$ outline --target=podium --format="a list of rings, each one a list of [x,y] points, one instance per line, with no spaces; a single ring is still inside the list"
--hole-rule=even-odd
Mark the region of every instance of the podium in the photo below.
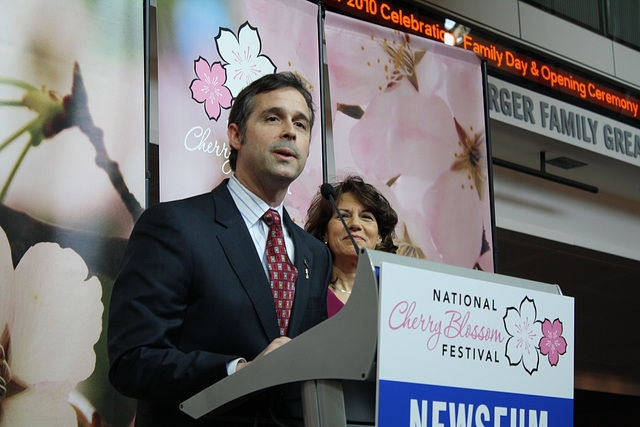
[[[299,383],[302,397],[302,410],[305,426],[346,426],[348,422],[343,395],[343,382],[355,384],[376,382],[378,395],[382,389],[377,383],[379,373],[384,372],[377,364],[380,339],[385,336],[382,332],[380,315],[385,315],[384,321],[391,325],[391,318],[383,309],[380,299],[381,286],[402,287],[391,282],[397,279],[385,277],[386,271],[399,270],[400,282],[404,281],[405,269],[411,273],[438,274],[445,278],[453,278],[455,282],[468,281],[488,282],[502,293],[502,287],[516,288],[521,291],[558,296],[562,294],[558,286],[519,279],[366,249],[361,249],[353,291],[348,302],[339,313],[297,337],[285,345],[182,402],[180,409],[195,419],[211,412],[222,413],[236,402],[249,395],[281,385]],[[464,309],[467,302],[460,292],[459,305],[451,295],[459,293],[443,284],[440,288],[452,292],[438,295],[457,309],[456,304]],[[411,411],[411,417],[429,409],[423,406],[428,399],[412,401],[409,406],[403,403],[403,410]],[[448,363],[456,360],[447,354],[438,355],[439,349],[426,355]],[[364,402],[365,411],[377,411],[376,406],[389,407],[385,402]],[[449,337],[446,351],[453,347],[453,341],[462,339],[460,334],[456,337]],[[378,414],[363,414],[364,418],[369,418],[368,424],[373,425]],[[402,359],[391,363],[403,365]],[[425,423],[411,425],[430,425],[425,417]],[[571,376],[574,361],[571,357]],[[447,332],[441,336],[445,342]],[[413,328],[408,325],[406,334]],[[507,337],[506,333],[502,337],[504,342]]]

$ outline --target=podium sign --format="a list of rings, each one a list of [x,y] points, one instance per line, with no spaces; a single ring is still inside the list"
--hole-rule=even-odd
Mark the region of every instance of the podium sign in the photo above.
[[[376,407],[377,426],[438,427],[500,426],[515,427],[569,426],[573,424],[574,330],[574,299],[538,289],[558,287],[476,271],[444,267],[431,270],[384,262],[380,271],[379,298],[378,387]],[[447,270],[462,274],[448,274]]]

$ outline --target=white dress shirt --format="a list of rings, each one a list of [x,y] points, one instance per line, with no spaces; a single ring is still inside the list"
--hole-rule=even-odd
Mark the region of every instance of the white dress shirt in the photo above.
[[[255,245],[256,251],[262,262],[267,277],[269,277],[266,256],[266,246],[269,230],[269,226],[260,218],[268,209],[272,209],[269,205],[242,185],[233,174],[228,183],[228,188],[234,201],[240,212]],[[295,259],[295,248],[289,231],[285,225],[283,219],[283,204],[281,203],[278,207],[273,209],[277,210],[280,215],[287,254],[293,263]]]
[[[255,246],[256,251],[261,260],[266,277],[269,278],[267,259],[266,245],[268,237],[269,229],[268,225],[260,218],[268,209],[272,209],[269,205],[241,184],[233,174],[228,183],[228,188],[233,199],[243,219]],[[295,254],[295,250],[291,236],[283,220],[283,204],[281,203],[276,209],[280,216],[287,253],[289,257],[293,262]],[[236,371],[238,361],[247,362],[243,357],[232,361],[227,364],[227,372],[229,376]]]

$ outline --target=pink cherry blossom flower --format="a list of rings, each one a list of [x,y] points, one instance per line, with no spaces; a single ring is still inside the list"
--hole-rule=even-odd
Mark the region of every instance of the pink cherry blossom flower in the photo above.
[[[538,370],[539,360],[538,344],[541,336],[540,321],[536,320],[537,312],[534,301],[526,297],[522,301],[519,309],[512,307],[508,308],[506,313],[503,319],[506,331],[510,336],[506,344],[506,355],[511,366],[516,366],[522,362],[525,371],[531,375],[534,371]]]
[[[205,111],[209,119],[217,120],[221,112],[221,108],[230,108],[232,99],[231,91],[225,86],[226,78],[226,74],[220,63],[216,62],[210,67],[208,62],[204,58],[200,57],[194,63],[195,72],[198,78],[192,81],[190,88],[194,100],[205,105]]]
[[[353,119],[347,145],[344,136],[347,130],[341,125],[350,123],[337,116],[334,128],[336,164],[339,173],[344,174],[347,168],[352,168],[378,188],[389,188],[393,195],[390,199],[405,226],[397,229],[400,253],[469,268],[473,268],[481,254],[483,226],[483,210],[488,209],[480,198],[480,189],[486,188],[486,165],[483,134],[475,133],[469,135],[457,122],[443,99],[436,95],[427,97],[417,92],[407,78],[372,99],[360,121]]]
[[[470,268],[475,266],[482,252],[484,211],[489,209],[485,195],[487,186],[486,157],[484,146],[484,132],[463,127],[455,118],[442,98],[436,95],[423,96],[405,79],[373,99],[362,117],[351,129],[349,136],[349,153],[345,153],[347,144],[336,139],[336,166],[341,173],[351,159],[359,172],[380,188],[378,183],[390,188],[394,195],[394,206],[407,227],[398,229],[401,253],[414,253],[424,258]],[[338,125],[345,121],[336,120],[335,132],[343,132]]]
[[[237,38],[230,30],[221,28],[215,39],[218,51],[221,57],[227,64],[223,66],[226,71],[227,79],[226,85],[229,89],[235,98],[243,88],[261,76],[275,72],[276,67],[269,57],[261,54],[262,44],[257,28],[253,27],[246,21],[239,29]]]
[[[470,66],[469,62],[479,61],[477,57],[461,56],[442,55],[441,60],[446,68],[446,73],[445,86],[446,94],[442,95],[450,106],[451,110],[459,123],[466,129],[472,128],[478,131],[484,131],[485,121],[483,103],[482,75],[477,67]],[[441,46],[441,50],[449,48],[447,46]]]
[[[450,168],[453,162],[459,139],[450,110],[441,98],[437,96],[426,97],[417,92],[408,80],[403,80],[390,89],[380,94],[371,101],[362,117],[352,128],[349,140],[352,158],[367,177],[373,176],[384,183],[401,175],[419,177],[428,182],[433,182],[441,172]],[[336,145],[347,141],[336,141]]]
[[[559,355],[565,354],[567,345],[566,341],[562,336],[563,326],[559,319],[555,319],[552,324],[549,319],[545,319],[542,325],[542,332],[544,336],[541,339],[539,345],[541,354],[548,356],[548,359],[551,366],[557,366],[559,359]]]
[[[443,64],[430,56],[437,47],[437,43],[387,28],[331,13],[327,13],[325,24],[325,33],[327,48],[327,60],[330,74],[332,109],[336,109],[336,103],[344,109],[344,105],[359,106],[363,108],[378,94],[392,88],[401,81],[409,82],[416,92],[429,96],[440,87],[445,74]]]
[[[443,263],[469,268],[473,268],[481,254],[483,225],[482,218],[482,204],[473,185],[473,182],[466,173],[450,170],[442,173],[433,185],[427,190],[422,200],[422,207],[430,236],[441,255]]]

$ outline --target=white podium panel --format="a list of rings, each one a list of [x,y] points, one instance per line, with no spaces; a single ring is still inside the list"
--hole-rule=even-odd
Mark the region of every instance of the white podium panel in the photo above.
[[[475,271],[434,264],[425,269],[396,263],[382,262],[379,289],[379,313],[377,423],[378,427],[393,426],[431,427],[444,426],[495,426],[516,427],[573,426],[574,330],[574,300],[559,294],[559,287]]]

